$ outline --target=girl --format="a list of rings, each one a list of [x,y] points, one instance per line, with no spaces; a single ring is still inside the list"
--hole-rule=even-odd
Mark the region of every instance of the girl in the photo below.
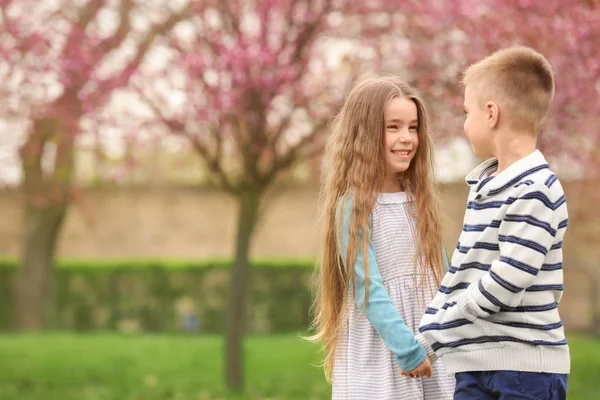
[[[362,80],[349,93],[326,144],[321,195],[323,206],[324,240],[320,265],[314,340],[322,341],[326,350],[325,371],[328,380],[332,381],[333,399],[411,399],[452,399],[455,379],[446,374],[441,361],[436,362],[435,354],[420,335],[414,336],[425,307],[436,292],[444,272],[444,262],[439,215],[433,181],[432,147],[424,104],[406,82],[394,77],[377,77]]]

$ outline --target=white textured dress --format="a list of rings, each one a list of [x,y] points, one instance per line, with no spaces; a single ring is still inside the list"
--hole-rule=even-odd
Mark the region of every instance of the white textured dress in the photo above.
[[[433,366],[433,374],[432,378],[412,379],[401,375],[401,371],[394,354],[387,348],[379,334],[349,295],[347,318],[343,335],[339,339],[334,362],[332,396],[333,400],[389,400],[395,399],[418,400],[448,400],[453,398],[455,383],[454,377],[447,374],[440,359]],[[418,326],[425,309],[438,289],[434,284],[430,284],[431,290],[422,289],[427,284],[417,277],[413,259],[415,252],[415,221],[410,217],[409,210],[414,205],[404,192],[380,193],[372,214],[371,240],[375,251],[375,256],[383,285],[399,314],[411,331],[418,332]],[[417,288],[417,283],[421,281],[421,287]]]

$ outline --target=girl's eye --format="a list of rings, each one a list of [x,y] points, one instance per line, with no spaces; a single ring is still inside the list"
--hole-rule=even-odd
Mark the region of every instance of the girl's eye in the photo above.
[[[385,128],[390,129],[398,129],[398,126],[396,125],[389,125]]]
[[[412,126],[408,129],[411,131],[416,131],[414,132],[418,131],[418,127],[416,126]]]

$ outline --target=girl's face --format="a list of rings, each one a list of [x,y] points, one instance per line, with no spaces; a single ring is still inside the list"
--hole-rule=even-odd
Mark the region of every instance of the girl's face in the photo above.
[[[404,98],[396,97],[390,100],[384,113],[385,133],[385,139],[384,146],[386,161],[386,173],[387,177],[395,177],[397,173],[406,171],[409,167],[412,160],[416,153],[419,144],[418,129],[419,125],[417,107],[414,101]]]

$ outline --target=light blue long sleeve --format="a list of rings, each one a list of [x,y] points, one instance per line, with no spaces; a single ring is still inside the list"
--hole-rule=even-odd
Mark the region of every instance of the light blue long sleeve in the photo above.
[[[450,267],[448,259],[446,250],[444,245],[442,243],[442,259],[444,272],[446,273],[448,272]]]
[[[365,308],[365,279],[364,258],[362,252],[362,232],[359,232],[357,240],[358,248],[357,257],[355,265],[355,283],[354,300],[359,309],[363,311],[366,317],[379,334],[388,349],[396,355],[397,362],[403,371],[408,372],[414,369],[422,363],[427,356],[425,348],[415,339],[415,335],[408,327],[400,316],[383,285],[379,269],[376,260],[373,244],[369,237],[369,245],[367,249],[369,285],[368,303]],[[345,266],[347,264],[347,252],[349,240],[349,229],[352,206],[349,199],[344,206],[342,226],[340,241],[340,253]]]

